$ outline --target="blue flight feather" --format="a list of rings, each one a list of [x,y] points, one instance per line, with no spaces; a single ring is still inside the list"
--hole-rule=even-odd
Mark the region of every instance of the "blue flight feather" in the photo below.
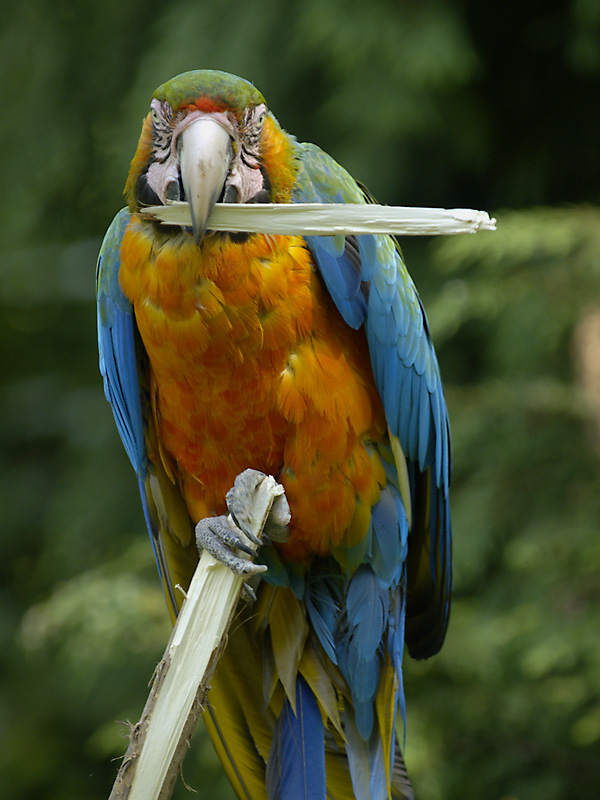
[[[317,636],[326,653],[335,665],[337,663],[337,655],[335,645],[335,633],[340,602],[339,592],[332,578],[326,575],[322,576],[311,576],[305,586],[305,600],[308,615]]]
[[[355,709],[356,723],[361,735],[365,740],[369,739],[373,722],[373,704],[380,678],[380,663],[377,654],[389,625],[389,609],[391,593],[380,581],[370,566],[364,564],[356,572],[349,584],[345,603],[346,619],[343,625],[343,631],[337,642],[338,664],[350,688]]]
[[[343,252],[339,253],[332,247],[330,241],[321,237],[305,237],[310,249],[319,250],[319,267],[329,289],[332,294],[346,300],[351,300],[355,298],[360,288],[360,274],[344,263]]]
[[[380,500],[372,509],[372,534],[371,555],[369,562],[382,585],[388,588],[393,585],[397,586],[399,574],[406,557],[408,532],[408,519],[399,493],[393,485],[389,485],[382,491]]]
[[[418,410],[419,412],[419,420],[418,424],[419,430],[418,455],[419,463],[431,463],[434,457],[433,448],[433,443],[435,439],[435,435],[434,422],[432,417],[431,400],[425,381],[419,381],[420,393]]]
[[[377,264],[377,237],[370,235],[359,235],[357,239],[362,267],[361,272],[361,278],[363,282],[368,282],[372,280]]]
[[[418,338],[414,360],[414,367],[416,372],[422,377],[426,371],[429,352],[429,343],[427,337],[422,336]]]
[[[420,395],[421,381],[414,371],[411,371],[412,380],[411,411],[410,412],[408,436],[409,440],[408,451],[412,459],[418,460],[418,448],[420,436],[425,432],[421,431],[419,426],[420,416]],[[428,429],[426,432],[428,434]]]
[[[374,722],[373,696],[369,692],[369,698],[365,701],[361,700],[356,694],[353,694],[354,719],[357,731],[364,741],[368,741],[373,732]],[[370,671],[370,677],[378,683],[379,679],[379,669]],[[377,686],[376,684],[372,692],[376,692]]]
[[[372,733],[365,739],[355,721],[349,713],[343,713],[342,717],[346,739],[346,746],[353,790],[356,800],[385,800],[389,797],[386,775],[383,742],[378,727],[372,725]]]
[[[395,597],[393,607],[390,612],[390,616],[392,621],[391,627],[391,634],[388,640],[388,648],[399,682],[397,697],[398,706],[402,717],[404,732],[404,739],[406,732],[406,707],[403,683],[402,662],[404,646],[405,614],[406,610],[404,597],[401,593],[397,593]]]
[[[314,695],[303,677],[298,675],[296,681],[296,714],[293,710],[287,696],[277,722],[267,762],[266,774],[267,796],[270,800],[325,800],[326,790],[325,756],[324,751],[324,727],[318,705]]]
[[[375,346],[396,347],[398,342],[398,330],[391,311],[392,307],[392,297],[390,296],[389,301],[382,297],[380,293],[373,283],[369,295],[367,325],[367,331],[370,336],[370,340]]]
[[[315,256],[320,272],[331,295],[346,323],[355,329],[359,328],[364,320],[367,307],[366,299],[361,290],[361,280],[360,271],[355,268],[350,259],[345,253],[344,248],[339,254],[327,237],[317,237],[307,236],[305,238],[308,246]]]
[[[370,654],[374,653],[382,639],[381,635],[387,622],[387,593],[380,585],[375,574],[370,567],[364,565],[359,568],[350,582],[346,596],[346,609],[348,617],[348,625],[353,631],[353,637],[358,648]]]
[[[396,328],[396,341],[401,342],[408,332],[410,323],[410,318],[407,307],[402,301],[400,294],[396,293],[393,298],[391,308],[394,321]]]
[[[400,396],[398,414],[392,418],[396,424],[395,429],[391,428],[393,433],[399,437],[405,454],[411,460],[416,461],[415,455],[410,451],[409,440],[410,421],[412,397],[412,386],[414,375],[412,370],[402,366],[399,387]]]
[[[446,626],[451,570],[450,550],[451,530],[447,499],[451,467],[449,425],[439,370],[423,306],[393,239],[382,235],[356,236],[361,267],[361,284],[357,295],[348,299],[356,289],[356,245],[350,267],[343,263],[347,252],[338,257],[332,244],[323,244],[323,237],[310,237],[307,244],[336,305],[346,321],[354,327],[364,321],[374,377],[384,408],[389,429],[398,439],[407,462],[414,521],[422,528],[413,537],[420,558],[431,558],[431,587],[432,605],[425,616],[410,603],[411,627],[411,646],[419,656],[430,655],[441,646]],[[314,145],[298,144],[299,173],[293,196],[294,202],[365,202],[365,194],[346,171]],[[398,544],[385,539],[386,526],[376,527],[371,524],[364,550],[364,560],[387,581],[395,582],[398,571],[384,569],[385,554]],[[338,659],[340,667],[349,680],[348,663],[355,658],[351,654],[353,637],[348,631],[338,642]],[[429,488],[432,510],[428,519],[421,513],[414,514],[421,506],[416,494],[416,485],[421,493],[425,486],[420,476],[428,473],[432,476]],[[383,464],[389,480],[397,485],[393,467]],[[361,682],[366,680],[362,664]],[[352,554],[360,559],[360,550]],[[406,523],[396,524],[396,531]]]
[[[399,419],[400,408],[398,403],[399,399],[398,386],[402,385],[400,381],[400,375],[403,371],[402,364],[398,360],[394,351],[392,348],[386,348],[379,356],[382,360],[384,365],[382,393],[382,398],[388,419],[388,423],[393,432],[397,431],[397,422]]]
[[[170,599],[170,605],[174,611],[178,606],[168,572],[168,567],[156,523],[152,515],[145,481],[148,463],[144,432],[145,428],[138,360],[137,330],[132,306],[121,290],[119,283],[120,255],[121,242],[130,218],[128,210],[123,208],[115,217],[104,238],[99,255],[96,280],[97,288],[97,309],[99,364],[104,383],[105,394],[111,406],[118,431],[129,459],[137,475],[143,511],[160,578]]]
[[[118,281],[121,241],[130,218],[129,212],[124,208],[115,217],[104,238],[99,255],[97,271],[97,305],[99,361],[100,371],[103,377],[105,394],[112,408],[117,428],[130,461],[137,474],[143,476],[148,465],[144,437],[144,427],[137,362],[136,329],[132,306],[122,292]]]

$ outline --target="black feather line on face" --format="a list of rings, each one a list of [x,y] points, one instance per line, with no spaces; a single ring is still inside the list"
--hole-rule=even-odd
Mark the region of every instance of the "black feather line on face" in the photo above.
[[[147,177],[147,170],[150,165],[149,163],[145,171],[140,174],[136,182],[135,196],[139,206],[145,206],[160,205],[163,203],[149,184]]]
[[[256,157],[252,154],[243,146],[242,147],[240,153],[240,157],[243,164],[249,168],[255,168],[256,164]]]

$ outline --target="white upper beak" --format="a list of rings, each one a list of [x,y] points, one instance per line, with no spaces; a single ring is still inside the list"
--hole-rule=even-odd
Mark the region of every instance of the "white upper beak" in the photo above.
[[[230,135],[221,124],[207,116],[196,119],[184,129],[180,135],[177,147],[182,181],[186,199],[190,207],[194,237],[197,243],[201,243],[206,231],[210,214],[222,191],[233,156],[233,150]]]

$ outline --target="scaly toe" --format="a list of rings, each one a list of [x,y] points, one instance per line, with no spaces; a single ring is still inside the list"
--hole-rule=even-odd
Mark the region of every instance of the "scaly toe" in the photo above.
[[[248,546],[243,543],[232,527],[226,516],[202,519],[196,526],[196,538],[197,546],[202,550],[206,550],[216,559],[227,566],[231,571],[237,574],[253,574],[266,571],[266,566],[255,564],[250,560],[236,555],[235,548],[252,556],[256,555]]]

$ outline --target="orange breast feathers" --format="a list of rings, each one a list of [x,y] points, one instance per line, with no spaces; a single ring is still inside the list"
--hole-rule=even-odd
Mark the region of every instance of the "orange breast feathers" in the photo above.
[[[181,488],[193,520],[224,511],[224,498],[236,475],[250,466],[276,476],[284,484],[292,512],[291,540],[279,549],[285,558],[301,559],[334,547],[355,544],[367,533],[369,512],[386,480],[378,457],[369,444],[386,436],[385,418],[373,379],[364,333],[352,330],[343,322],[314,268],[311,255],[301,238],[252,236],[241,246],[222,236],[208,236],[200,249],[186,232],[164,234],[134,215],[122,243],[120,285],[134,307],[137,324],[150,364],[150,399],[164,466]]]

